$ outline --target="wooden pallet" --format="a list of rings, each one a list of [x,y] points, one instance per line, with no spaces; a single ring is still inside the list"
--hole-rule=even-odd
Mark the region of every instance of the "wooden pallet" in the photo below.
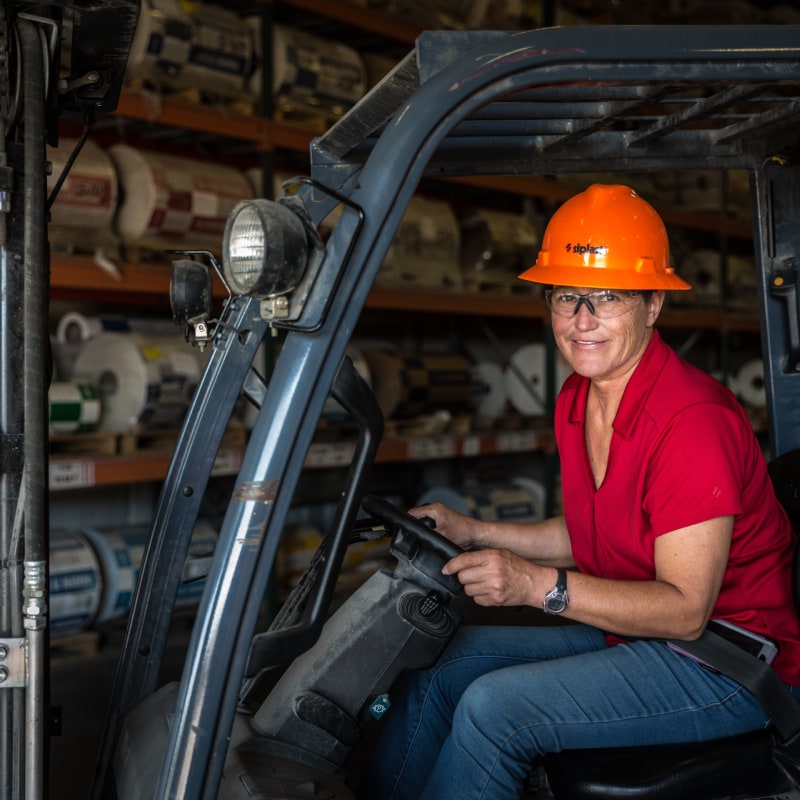
[[[143,452],[172,452],[177,442],[180,430],[176,428],[168,428],[164,429],[145,429],[118,435],[119,439],[118,452],[124,455],[128,455]],[[246,447],[247,435],[245,428],[239,425],[231,425],[226,429],[220,447],[231,449]]]
[[[175,447],[180,431],[176,427],[166,429],[144,429],[127,433],[90,432],[68,435],[55,435],[50,438],[50,455],[59,457],[70,456],[100,456],[131,455],[144,452],[171,452]],[[230,425],[223,435],[221,447],[229,449],[245,448],[247,440],[247,431],[240,425]]]
[[[116,433],[86,432],[77,434],[61,435],[55,435],[50,438],[50,456],[86,455],[103,456],[116,455],[118,451],[119,437]]]

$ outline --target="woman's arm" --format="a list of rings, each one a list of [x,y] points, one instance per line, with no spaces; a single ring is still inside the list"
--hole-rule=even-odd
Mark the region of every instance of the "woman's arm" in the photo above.
[[[732,515],[713,519],[659,536],[655,546],[656,579],[651,581],[619,581],[570,572],[567,581],[569,606],[562,616],[624,636],[693,639],[700,635],[712,612],[723,578],[729,553],[733,522]],[[556,583],[556,571],[552,566],[535,563],[510,550],[497,548],[497,543],[514,534],[498,534],[491,549],[466,552],[446,564],[444,570],[448,574],[457,574],[467,593],[480,605],[525,605],[541,607],[544,596]]]
[[[408,513],[416,518],[431,517],[437,531],[466,550],[494,548],[510,551],[527,560],[555,566],[575,566],[569,536],[564,518],[560,516],[536,523],[486,522],[461,514],[440,503],[431,504],[410,509]]]

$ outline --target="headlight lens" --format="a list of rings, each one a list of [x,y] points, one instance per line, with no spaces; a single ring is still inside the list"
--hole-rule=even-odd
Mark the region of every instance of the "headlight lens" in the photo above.
[[[223,242],[223,267],[227,279],[237,293],[250,295],[262,299],[279,296],[290,292],[295,288],[305,272],[307,260],[307,242],[305,229],[299,217],[282,204],[269,200],[258,199],[240,202],[232,211],[226,224]]]

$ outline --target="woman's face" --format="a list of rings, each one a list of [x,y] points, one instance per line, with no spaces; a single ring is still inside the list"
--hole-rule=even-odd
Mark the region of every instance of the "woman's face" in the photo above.
[[[624,311],[617,316],[601,318],[592,313],[585,302],[577,303],[577,313],[570,316],[551,315],[553,331],[558,348],[572,367],[578,374],[596,381],[607,381],[625,377],[631,372],[640,359],[652,335],[652,329],[664,300],[664,291],[653,291],[646,303],[641,294],[630,297],[625,291],[614,293],[623,298]],[[560,291],[576,295],[582,295],[601,291],[590,287],[554,287],[554,294]],[[601,304],[595,302],[595,310]]]

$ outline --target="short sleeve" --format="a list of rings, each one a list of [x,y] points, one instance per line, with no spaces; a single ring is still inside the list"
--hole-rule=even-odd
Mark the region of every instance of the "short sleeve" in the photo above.
[[[746,421],[732,410],[710,403],[700,403],[681,410],[665,429],[651,460],[647,474],[643,509],[649,517],[652,532],[655,536],[718,517],[743,513],[743,499],[745,454],[749,448],[753,434],[751,429],[743,430]]]

